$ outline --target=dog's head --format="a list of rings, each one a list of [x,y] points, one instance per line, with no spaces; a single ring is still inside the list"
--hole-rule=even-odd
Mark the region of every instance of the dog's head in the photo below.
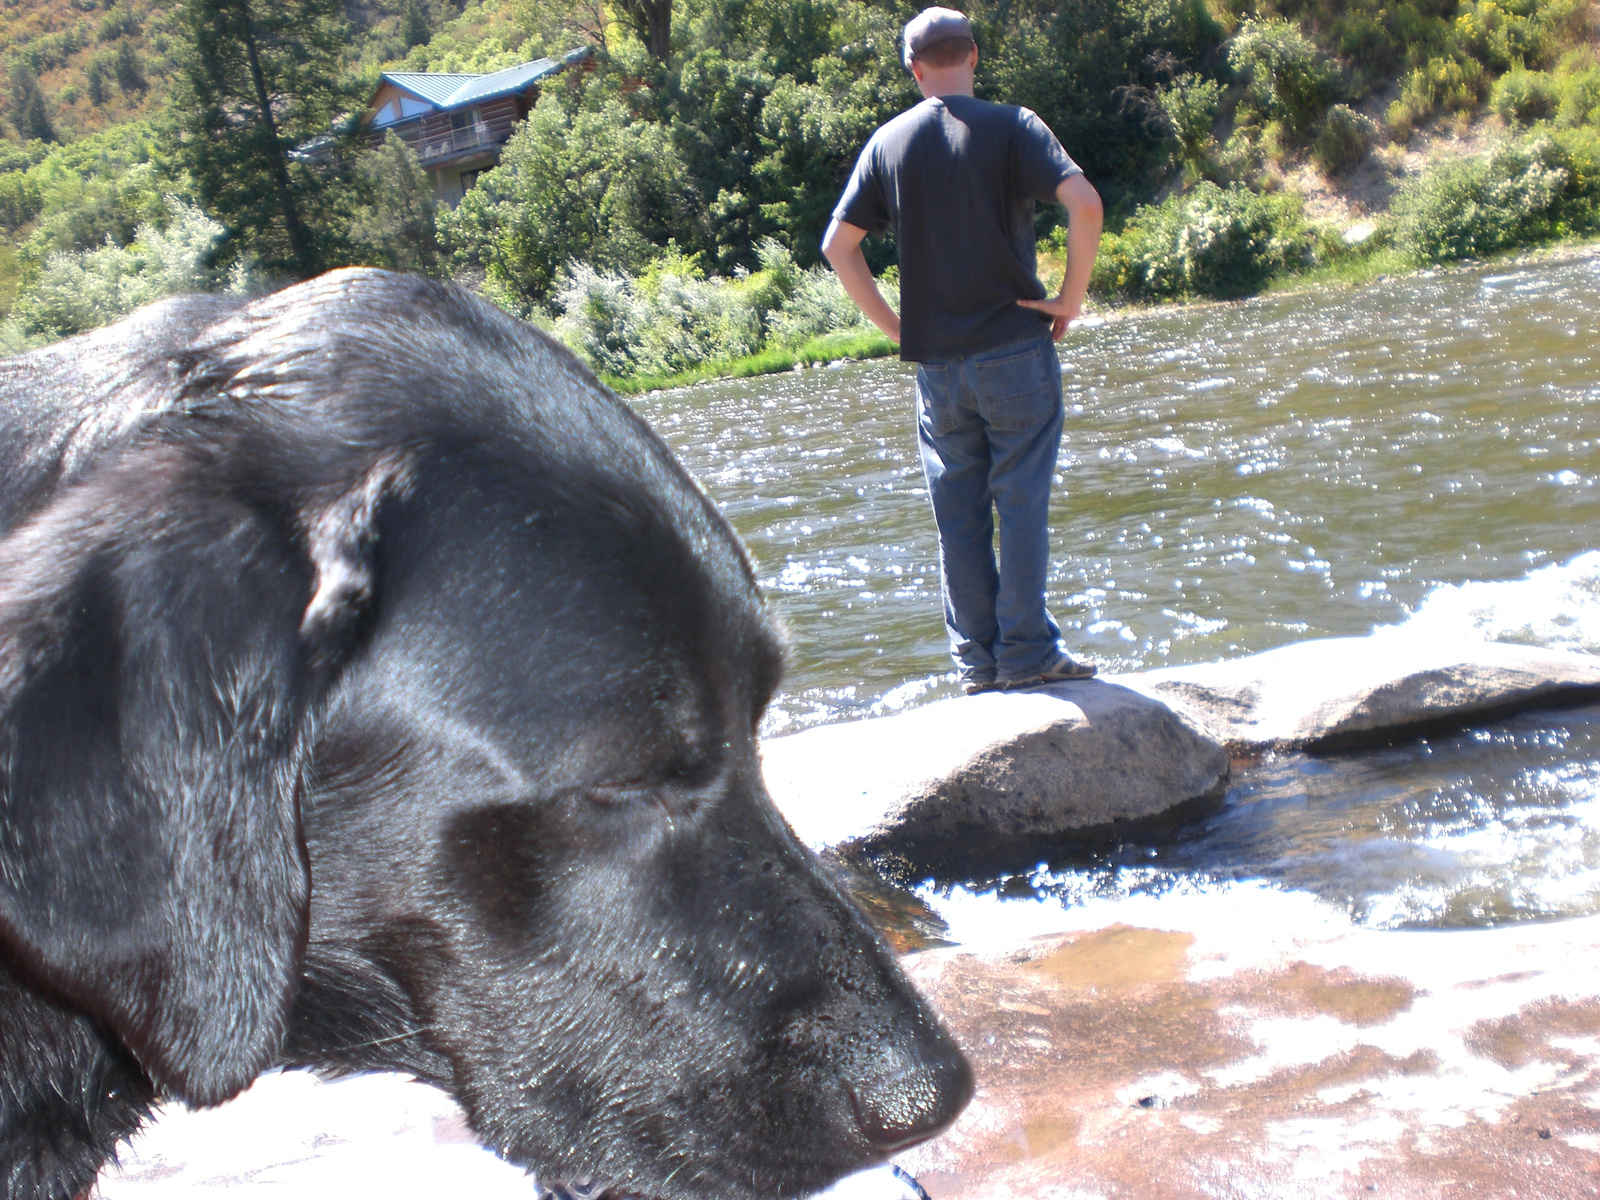
[[[373,272],[329,276],[226,316],[168,362],[146,428],[110,447],[0,542],[0,937],[33,978],[110,1029],[164,1091],[197,1103],[220,1101],[274,1062],[410,1070],[453,1091],[486,1141],[548,1180],[603,1180],[622,1193],[661,1197],[772,1197],[805,1193],[944,1127],[972,1092],[967,1064],[862,919],[788,830],[764,793],[754,730],[780,676],[780,652],[737,539],[661,443],[564,353],[527,328],[451,290]]]

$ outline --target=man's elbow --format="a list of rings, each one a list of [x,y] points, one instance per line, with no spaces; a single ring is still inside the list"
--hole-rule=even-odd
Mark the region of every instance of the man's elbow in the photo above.
[[[837,257],[842,247],[838,221],[831,222],[824,235],[821,244],[821,254],[836,270],[838,265]]]
[[[1081,221],[1100,221],[1103,217],[1103,206],[1098,192],[1082,174],[1075,174],[1062,182],[1057,189],[1057,199],[1067,212],[1069,223]]]

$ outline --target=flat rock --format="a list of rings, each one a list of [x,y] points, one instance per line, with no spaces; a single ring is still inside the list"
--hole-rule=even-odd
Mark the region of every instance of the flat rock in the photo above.
[[[1311,640],[1228,661],[1162,669],[1117,678],[1118,683],[1170,705],[1199,732],[1232,748],[1273,749],[1304,747],[1331,749],[1374,743],[1420,731],[1424,727],[1600,696],[1600,656],[1503,643],[1421,639],[1402,627],[1360,637]]]
[[[1344,915],[1304,895],[1241,885],[1219,893],[1141,897],[1050,914],[1035,901],[989,913],[988,926],[1055,920],[1054,933],[925,952],[902,962],[942,1012],[975,1064],[976,1100],[944,1136],[898,1157],[935,1200],[1155,1200],[1530,1197],[1590,1197],[1600,1192],[1600,917],[1472,930],[1389,932],[1352,927]],[[294,1072],[266,1076],[235,1101],[201,1112],[170,1104],[101,1177],[94,1200],[173,1200],[248,1197],[528,1200],[529,1178],[479,1146],[449,1097],[400,1075],[374,1075],[329,1082]],[[839,1184],[830,1200],[909,1200],[910,1193],[881,1170]]]
[[[857,846],[870,849],[969,844],[975,838],[1010,839],[1053,835],[1150,817],[1211,792],[1228,776],[1228,758],[1221,744],[1183,723],[1166,704],[1114,683],[1088,681],[1059,684],[1026,693],[985,695],[941,701],[889,717],[820,727],[763,743],[764,768],[770,792],[803,841],[814,848]]]
[[[1384,932],[1355,928],[1306,897],[1260,888],[1189,900],[1168,896],[1141,906],[1123,902],[1072,932],[980,949],[935,950],[905,960],[912,978],[931,996],[975,1064],[977,1097],[948,1133],[898,1159],[937,1200],[1272,1197],[1276,1200],[1340,1200],[1369,1195],[1438,1200],[1460,1197],[1583,1197],[1600,1190],[1600,918],[1475,930]]]

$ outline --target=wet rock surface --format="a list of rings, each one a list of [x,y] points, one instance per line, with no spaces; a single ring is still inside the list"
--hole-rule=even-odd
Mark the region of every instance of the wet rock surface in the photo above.
[[[1352,927],[1344,916],[1306,896],[1243,885],[1223,894],[1139,899],[1057,914],[1070,932],[924,952],[903,960],[911,976],[934,1000],[975,1062],[976,1100],[946,1135],[898,1157],[935,1200],[1331,1200],[1373,1196],[1425,1200],[1531,1197],[1559,1200],[1600,1194],[1600,918],[1462,931],[1384,932]],[[201,1113],[170,1107],[99,1181],[99,1200],[291,1194],[301,1200],[355,1197],[528,1197],[529,1179],[476,1144],[459,1110],[442,1092],[394,1075],[326,1082],[291,1072],[264,1078],[240,1099]],[[842,1182],[829,1200],[906,1200],[908,1193],[883,1170]]]
[[[1600,918],[1488,930],[1400,933],[1350,929],[1308,918],[1301,933],[1274,933],[1300,899],[1259,892],[1247,904],[1162,922],[1160,905],[1149,909],[1152,924],[1120,922],[991,949],[931,951],[908,960],[911,975],[934,999],[975,1062],[978,1097],[949,1134],[900,1157],[932,1196],[957,1200],[1252,1197],[1576,1197],[1600,1193]]]
[[[1591,699],[1600,694],[1600,656],[1495,642],[1430,641],[1399,628],[1360,638],[1337,638],[1306,641],[1234,660],[1157,670],[1118,678],[1119,683],[1168,704],[1195,729],[1231,747],[1253,749],[1307,748],[1333,750],[1401,738],[1433,726],[1456,724],[1479,717]]]

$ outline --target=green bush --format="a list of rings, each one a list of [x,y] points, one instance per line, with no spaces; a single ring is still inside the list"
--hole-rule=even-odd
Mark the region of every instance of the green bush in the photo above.
[[[1509,71],[1496,81],[1490,93],[1489,108],[1508,122],[1528,123],[1552,116],[1558,107],[1558,90],[1552,77],[1544,72],[1516,68]]]
[[[706,211],[665,124],[634,115],[617,96],[595,87],[584,99],[575,99],[562,89],[550,89],[506,146],[498,168],[485,173],[453,212],[440,214],[440,233],[461,262],[482,265],[493,295],[524,311],[547,300],[569,263],[584,263],[599,275],[642,272],[671,240],[688,246],[699,245]]]
[[[1396,247],[1421,263],[1472,257],[1594,228],[1599,197],[1593,151],[1579,139],[1546,136],[1475,158],[1443,160],[1402,187],[1394,205]]]
[[[573,264],[553,297],[562,314],[555,323],[555,334],[601,374],[621,379],[639,376],[671,377],[708,364],[748,358],[771,348],[794,348],[820,335],[865,331],[870,328],[828,268],[797,269],[791,255],[773,240],[759,246],[761,269],[727,278],[706,278],[695,259],[675,253],[664,254],[639,274],[596,271],[587,265]]]
[[[1098,295],[1126,299],[1169,299],[1195,296],[1236,297],[1257,291],[1271,274],[1305,261],[1314,241],[1305,224],[1300,199],[1291,195],[1260,196],[1237,184],[1225,189],[1208,182],[1162,203],[1139,210],[1120,234],[1105,235],[1090,285]]]
[[[1213,128],[1222,95],[1222,84],[1189,72],[1174,79],[1171,85],[1158,91],[1158,100],[1176,146],[1175,158],[1197,178],[1205,176],[1214,164],[1216,149]]]
[[[1482,101],[1488,85],[1484,66],[1474,58],[1436,57],[1409,72],[1402,82],[1400,98],[1391,104],[1387,114],[1388,124],[1397,136],[1404,138],[1435,114],[1441,112],[1471,112]]]
[[[29,343],[53,340],[104,325],[140,306],[167,295],[232,287],[238,291],[248,287],[248,277],[241,269],[229,274],[217,272],[211,261],[227,231],[190,203],[169,195],[167,202],[169,219],[164,229],[148,223],[139,227],[134,241],[122,247],[109,239],[101,248],[77,252],[58,252],[50,255],[33,286],[17,296],[3,341],[14,350],[19,332]]]
[[[1600,61],[1592,49],[1584,48],[1567,56],[1562,62],[1556,76],[1559,98],[1557,120],[1562,126],[1575,127],[1600,125]]]
[[[1335,97],[1338,87],[1337,70],[1295,24],[1279,19],[1249,20],[1242,25],[1229,47],[1229,64],[1248,83],[1250,97],[1264,118],[1282,121],[1290,134],[1296,137],[1307,132]]]
[[[1365,158],[1378,133],[1377,124],[1342,103],[1329,109],[1314,139],[1311,151],[1312,158],[1324,172],[1331,175],[1339,173],[1357,164]]]

